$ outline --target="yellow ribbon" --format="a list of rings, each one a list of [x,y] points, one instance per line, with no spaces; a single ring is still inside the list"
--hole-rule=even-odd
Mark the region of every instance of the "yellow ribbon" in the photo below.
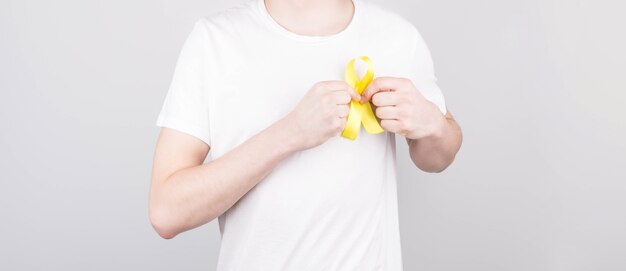
[[[349,113],[347,117],[347,123],[341,135],[351,140],[355,140],[360,130],[361,121],[366,131],[371,134],[377,134],[384,131],[384,130],[379,124],[373,112],[369,101],[363,104],[358,101],[351,100]],[[346,66],[345,75],[345,81],[360,94],[363,92],[373,79],[373,65],[370,59],[366,56],[357,57],[366,63],[368,68],[364,76],[359,79],[355,71],[354,64],[356,58],[351,60]]]

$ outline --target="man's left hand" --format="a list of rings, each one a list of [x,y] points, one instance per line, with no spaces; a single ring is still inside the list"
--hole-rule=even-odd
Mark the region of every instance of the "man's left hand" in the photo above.
[[[371,99],[372,108],[382,128],[387,131],[402,135],[408,139],[418,139],[428,137],[440,137],[443,132],[447,122],[445,117],[440,110],[437,105],[426,99],[414,85],[410,79],[394,77],[376,77],[361,94],[362,96],[361,103],[365,103]]]

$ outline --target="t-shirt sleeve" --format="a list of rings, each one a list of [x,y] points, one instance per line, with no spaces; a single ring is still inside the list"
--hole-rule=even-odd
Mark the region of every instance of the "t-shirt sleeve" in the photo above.
[[[409,73],[410,71],[410,78],[416,87],[425,98],[437,105],[440,110],[445,115],[447,111],[444,96],[437,83],[437,79],[435,74],[433,61],[428,47],[423,38],[416,27],[412,27],[413,45],[413,52],[411,58]]]
[[[209,39],[207,30],[201,19],[196,22],[186,39],[178,57],[171,82],[160,112],[156,121],[156,126],[172,128],[193,136],[201,140],[210,145],[210,132],[208,94],[207,84],[206,80],[207,76],[207,46],[209,46]]]

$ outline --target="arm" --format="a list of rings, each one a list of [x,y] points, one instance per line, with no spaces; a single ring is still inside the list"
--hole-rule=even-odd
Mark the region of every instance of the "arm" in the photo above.
[[[220,157],[206,164],[202,164],[211,147],[200,139],[173,129],[163,128],[159,137],[155,153],[149,204],[149,214],[152,225],[161,237],[169,239],[180,233],[207,223],[226,211],[267,175],[281,161],[295,152],[311,148],[323,143],[329,138],[338,135],[344,129],[351,99],[357,101],[361,98],[355,90],[342,81],[326,81],[316,83],[289,114],[250,138]]]
[[[281,161],[296,150],[291,138],[285,131],[283,122],[276,122],[222,156],[206,164],[202,164],[210,148],[206,143],[192,136],[166,127],[162,128],[156,146],[150,192],[149,209],[150,220],[154,228],[161,237],[169,239],[184,231],[203,225],[226,211],[251,189]],[[245,165],[245,170],[240,169]]]
[[[448,110],[442,120],[439,130],[430,136],[417,139],[406,138],[409,149],[410,156],[414,164],[423,171],[430,172],[441,172],[447,168],[453,161],[462,144],[462,133],[460,128]]]
[[[462,139],[461,130],[447,109],[445,116],[437,105],[425,98],[409,78],[378,77],[364,90],[361,102],[371,101],[376,116],[380,121],[380,125],[387,131],[396,133],[405,137],[409,145],[411,159],[416,166],[425,172],[441,172],[451,164],[460,148]]]

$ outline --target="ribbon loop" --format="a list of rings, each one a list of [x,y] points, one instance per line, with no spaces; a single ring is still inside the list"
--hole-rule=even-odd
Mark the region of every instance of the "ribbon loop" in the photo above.
[[[383,132],[384,130],[379,124],[373,112],[369,101],[363,104],[357,101],[351,100],[349,113],[347,117],[347,123],[341,135],[351,140],[355,140],[360,130],[361,124],[362,122],[366,131],[371,134],[377,134]],[[368,56],[361,56],[357,58],[364,61],[367,65],[367,70],[364,76],[359,79],[354,66],[356,58],[351,60],[346,66],[345,75],[345,81],[360,94],[364,91],[374,78],[373,65]]]

